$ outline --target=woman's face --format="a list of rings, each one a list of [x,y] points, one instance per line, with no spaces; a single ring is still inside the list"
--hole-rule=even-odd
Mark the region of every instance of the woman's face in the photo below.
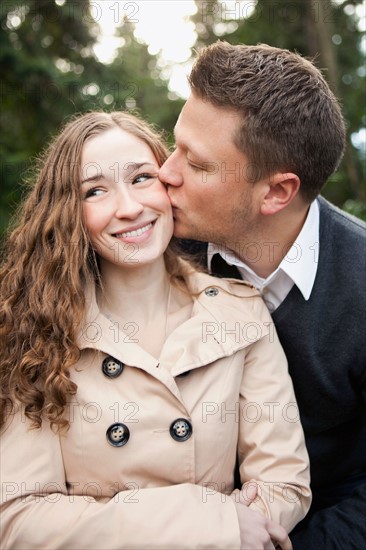
[[[152,262],[162,256],[173,234],[173,220],[170,202],[164,186],[157,177],[159,166],[149,146],[137,137],[116,126],[90,139],[83,146],[81,161],[81,193],[85,225],[94,248],[101,260],[129,268]]]

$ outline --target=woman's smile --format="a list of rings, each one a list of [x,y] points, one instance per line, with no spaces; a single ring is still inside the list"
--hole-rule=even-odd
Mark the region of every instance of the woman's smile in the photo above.
[[[154,221],[146,223],[135,228],[131,228],[121,232],[114,234],[114,238],[115,237],[120,240],[124,240],[127,242],[142,242],[150,237],[152,233],[152,230],[156,221],[155,219]]]

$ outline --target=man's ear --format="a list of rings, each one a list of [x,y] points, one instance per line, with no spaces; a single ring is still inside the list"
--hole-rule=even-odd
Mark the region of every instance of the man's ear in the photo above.
[[[269,177],[266,183],[266,189],[261,202],[261,215],[271,215],[276,213],[289,206],[297,195],[300,187],[300,179],[295,173],[276,173]]]

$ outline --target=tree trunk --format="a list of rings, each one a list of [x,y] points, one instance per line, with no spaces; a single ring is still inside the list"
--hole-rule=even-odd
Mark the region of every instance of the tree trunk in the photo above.
[[[334,31],[333,27],[334,15],[334,9],[330,0],[310,0],[310,18],[314,23],[314,35],[316,38],[316,44],[318,48],[319,58],[321,66],[327,69],[326,77],[328,82],[336,97],[340,98],[339,77],[339,72],[335,49],[333,45],[332,38]],[[358,178],[357,172],[348,136],[346,149],[344,157],[344,164],[349,182],[355,193],[357,200],[364,200],[362,186]],[[309,49],[314,55],[314,41],[309,43]],[[310,35],[308,28],[308,36]]]

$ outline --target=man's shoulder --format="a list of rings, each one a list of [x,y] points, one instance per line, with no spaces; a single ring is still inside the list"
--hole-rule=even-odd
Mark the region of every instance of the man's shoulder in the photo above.
[[[318,199],[320,210],[320,230],[327,225],[330,226],[332,230],[341,232],[343,238],[362,237],[365,239],[366,233],[366,223],[352,215],[347,213],[328,201],[323,197],[319,195]]]
[[[364,288],[366,268],[366,224],[361,220],[343,211],[319,196],[320,216],[319,247],[319,268],[322,273],[327,273],[326,284],[331,285],[339,292],[340,288],[340,280],[349,284],[342,284],[343,292],[347,292],[347,299],[351,299],[346,289]],[[355,298],[359,301],[359,293],[354,293]]]

